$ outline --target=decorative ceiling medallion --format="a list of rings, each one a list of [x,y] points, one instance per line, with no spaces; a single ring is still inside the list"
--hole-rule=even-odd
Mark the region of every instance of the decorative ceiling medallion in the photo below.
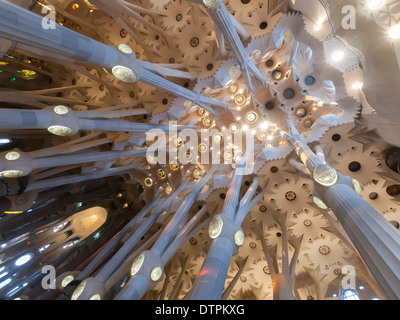
[[[294,201],[296,198],[297,197],[295,192],[291,191],[289,191],[285,194],[285,198],[289,201]]]
[[[263,272],[268,275],[270,275],[270,270],[268,266],[264,266],[263,268]]]
[[[265,205],[261,205],[259,208],[259,211],[264,213],[265,212],[267,211],[267,207]]]
[[[339,268],[335,268],[334,270],[334,274],[339,276],[340,275],[342,274],[342,270]]]
[[[319,250],[320,254],[325,255],[329,254],[330,252],[330,247],[326,245],[323,245],[319,247]]]

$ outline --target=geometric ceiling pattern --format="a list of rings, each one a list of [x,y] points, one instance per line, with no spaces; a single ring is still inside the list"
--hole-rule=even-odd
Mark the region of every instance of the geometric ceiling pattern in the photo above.
[[[215,246],[217,235],[213,234],[221,216],[238,229],[225,273],[215,281],[221,283],[220,299],[231,300],[313,299],[324,300],[344,299],[343,282],[351,268],[355,269],[353,292],[359,300],[386,299],[385,292],[360,254],[354,242],[331,208],[316,200],[315,177],[292,139],[295,135],[322,161],[359,184],[359,196],[400,232],[400,145],[397,140],[400,124],[381,118],[378,109],[369,104],[363,90],[366,69],[374,67],[373,61],[366,61],[362,53],[337,34],[341,21],[332,21],[327,1],[233,0],[218,1],[147,0],[1,1],[0,8],[18,13],[15,26],[4,20],[0,27],[0,175],[0,298],[5,299],[120,299],[175,300],[194,299],[201,291],[199,282]],[[383,5],[378,1],[356,1],[361,12],[383,28],[380,38],[396,39],[398,0]],[[106,63],[108,47],[119,53],[118,63],[113,69]],[[60,44],[50,36],[52,22],[64,32]],[[151,277],[140,291],[137,278],[146,267]],[[44,266],[54,267],[57,278],[44,278]],[[81,55],[86,39],[93,39],[93,49]],[[34,23],[39,20],[48,22],[50,31]],[[160,160],[165,149],[169,151],[164,162]],[[236,174],[243,166],[245,175]]]

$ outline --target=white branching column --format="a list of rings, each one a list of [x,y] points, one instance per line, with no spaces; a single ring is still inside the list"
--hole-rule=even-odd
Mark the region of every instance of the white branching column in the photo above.
[[[154,203],[144,207],[140,213],[134,218],[134,222],[129,223],[121,232],[123,234],[127,234],[128,238],[119,249],[107,262],[95,276],[84,279],[84,277],[90,274],[96,264],[101,262],[98,258],[96,262],[89,264],[87,268],[79,275],[78,280],[83,280],[80,285],[76,288],[72,297],[73,300],[86,300],[96,298],[102,299],[106,292],[111,288],[106,286],[107,281],[122,263],[132,249],[146,233],[164,211],[168,210],[169,206],[182,189],[182,187],[177,189],[162,201],[156,199]],[[115,246],[118,242],[121,243],[121,236],[118,235],[118,240],[113,239],[103,250],[100,254],[103,259]],[[157,206],[150,216],[143,221],[137,229],[132,232],[135,223],[146,215],[155,204]],[[109,284],[113,285],[114,283]]]
[[[191,91],[164,78],[156,73],[179,77],[192,77],[186,73],[176,70],[171,70],[136,59],[134,51],[128,45],[120,45],[116,48],[106,45],[55,23],[55,28],[42,28],[42,17],[4,0],[0,0],[0,36],[17,43],[16,50],[20,43],[24,49],[36,53],[48,52],[54,55],[67,58],[74,62],[84,63],[102,68],[113,74],[116,78],[124,82],[133,83],[140,81],[175,95],[199,104],[213,112],[207,104],[228,108],[229,104],[212,99]]]
[[[267,81],[266,77],[259,71],[253,61],[249,59],[249,55],[246,51],[236,29],[233,19],[234,19],[227,10],[222,0],[204,0],[202,1],[207,10],[209,15],[216,26],[216,31],[222,33],[224,37],[218,37],[222,40],[223,39],[228,43],[234,54],[240,66],[243,76],[250,91],[254,91],[254,87],[252,83],[251,75],[261,83],[263,83]],[[224,45],[223,43],[219,43],[220,47]]]
[[[324,162],[322,155],[317,156],[301,139],[293,124],[291,125],[293,135],[282,133],[285,138],[292,143],[301,160],[312,174],[314,182],[314,202],[322,209],[331,208],[356,248],[360,255],[379,284],[387,298],[396,300],[400,299],[400,232],[365,200],[360,196],[361,186],[355,179],[341,174]]]
[[[26,176],[36,169],[42,169],[50,167],[66,166],[68,165],[86,163],[91,162],[112,160],[116,159],[134,157],[145,156],[146,154],[147,148],[139,148],[135,149],[122,151],[116,151],[100,152],[91,150],[84,154],[64,155],[49,157],[40,157],[34,158],[30,156],[30,153],[26,153],[16,149],[0,153],[0,171],[2,176],[12,178]]]
[[[201,191],[216,170],[214,165],[208,173],[199,180],[193,188],[191,192],[187,195],[180,206],[151,249],[140,254],[132,263],[131,274],[132,278],[128,282],[115,298],[117,300],[138,300],[149,290],[155,287],[158,282],[162,281],[163,277],[164,269],[165,264],[170,260],[175,253],[189,238],[192,234],[192,231],[198,232],[195,226],[206,212],[204,207],[186,224],[179,231],[179,227]]]
[[[123,117],[145,113],[144,111],[135,109],[123,112],[85,111],[76,112],[67,106],[59,105],[39,110],[7,109],[2,109],[2,117],[0,120],[0,127],[5,130],[26,129],[47,129],[50,133],[61,136],[72,136],[80,130],[96,131],[125,132],[145,133],[153,129],[159,129],[167,132],[169,129],[168,125],[156,125],[144,123],[138,123],[120,120],[107,119],[113,117],[113,113],[118,113],[118,117]],[[178,129],[183,127],[177,127]]]
[[[257,177],[249,188],[245,195],[239,203],[239,195],[243,178],[242,171],[245,165],[245,160],[241,163],[238,162],[227,194],[222,213],[214,217],[209,226],[209,235],[213,240],[201,269],[188,297],[191,300],[220,300],[223,294],[224,286],[230,263],[233,255],[244,242],[244,234],[241,225],[245,217],[251,209],[260,198],[261,193],[252,200],[258,186],[258,182]]]
[[[270,253],[270,249],[269,249],[264,236],[264,227],[261,221],[254,230],[261,242],[271,275],[273,288],[273,300],[294,300],[293,287],[296,265],[301,246],[302,237],[295,239],[291,241],[294,247],[295,251],[291,260],[289,258],[287,224],[287,213],[279,213],[281,212],[273,214],[273,215],[281,227],[282,233],[282,271],[279,270],[277,252]]]

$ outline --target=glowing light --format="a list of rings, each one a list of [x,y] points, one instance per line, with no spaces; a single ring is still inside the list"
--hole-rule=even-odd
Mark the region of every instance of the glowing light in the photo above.
[[[337,62],[341,61],[344,57],[344,52],[340,50],[338,50],[334,52],[331,57],[335,62]]]
[[[54,113],[58,114],[59,115],[63,115],[68,114],[69,111],[67,107],[62,105],[58,105],[60,106],[55,106],[53,109]]]
[[[220,134],[216,134],[214,137],[214,141],[218,143],[221,143],[223,140],[223,136]]]
[[[174,171],[178,170],[179,168],[179,164],[175,162],[170,164],[170,169]]]
[[[235,97],[235,101],[237,105],[241,106],[245,104],[244,103],[246,102],[246,97],[242,94],[237,94]]]
[[[322,29],[322,23],[319,23],[319,22],[315,24],[314,29],[316,31],[318,31]]]
[[[135,276],[141,267],[145,259],[145,255],[143,254],[141,254],[133,261],[131,269],[131,276]]]
[[[112,72],[115,77],[120,80],[124,82],[133,83],[137,81],[137,77],[134,71],[126,67],[117,65],[112,68]]]
[[[133,52],[132,48],[128,45],[124,44],[120,44],[119,46],[118,44],[118,50],[123,53],[127,55],[129,55],[133,53]]]
[[[215,239],[221,234],[223,226],[223,220],[221,216],[215,216],[211,222],[209,226],[209,234],[212,239]]]
[[[153,282],[154,282],[158,281],[161,277],[163,273],[162,269],[160,269],[162,268],[158,266],[154,268],[151,272],[151,273],[150,277]]]
[[[51,133],[55,135],[62,136],[67,136],[69,135],[74,131],[70,128],[65,126],[55,125],[54,126],[50,126],[47,130]]]
[[[12,178],[21,177],[25,175],[23,171],[17,170],[8,170],[0,172],[0,175],[7,178]]]
[[[272,148],[275,146],[271,143],[266,143],[265,146],[265,148]]]
[[[101,298],[100,294],[93,294],[95,295],[91,296],[89,300],[101,300]]]
[[[237,231],[234,236],[234,240],[236,245],[238,246],[242,246],[244,242],[245,238],[244,234],[242,230],[237,230]]]
[[[0,283],[0,289],[7,285],[11,282],[11,278],[9,278],[4,281]]]
[[[69,275],[65,277],[64,278],[61,283],[61,286],[65,288],[70,283],[75,279],[73,275]]]
[[[207,127],[211,126],[213,122],[211,118],[207,117],[205,117],[202,121],[203,125],[207,126]]]
[[[363,85],[363,83],[361,82],[355,82],[352,86],[352,87],[354,90],[358,90],[362,89]]]
[[[320,208],[324,210],[328,209],[328,207],[322,200],[315,196],[313,196],[313,202]]]
[[[263,141],[267,139],[268,138],[268,134],[264,131],[260,131],[257,136],[260,141]]]
[[[75,3],[71,6],[73,7],[71,8],[75,10],[79,8],[79,5]]]
[[[146,178],[144,182],[146,186],[150,187],[151,186],[153,185],[153,180],[150,178]]]
[[[31,255],[33,254],[26,254],[22,256],[15,261],[15,265],[17,266],[21,266],[25,264],[31,260],[33,256]]]
[[[232,133],[234,133],[238,131],[239,129],[239,125],[234,123],[232,124],[231,124],[229,128]]]
[[[385,0],[368,0],[368,5],[369,9],[373,9],[371,10],[377,9],[383,5],[384,1]]]
[[[269,124],[267,122],[263,122],[262,124],[261,122],[260,129],[265,130],[269,128]]]
[[[352,185],[354,190],[359,194],[361,194],[362,190],[362,186],[361,185],[356,179],[352,179]]]
[[[193,175],[196,179],[199,179],[200,178],[202,174],[202,170],[198,168],[194,170]]]
[[[159,169],[157,172],[157,174],[160,179],[165,179],[166,177],[166,173],[164,169]]]
[[[296,115],[301,118],[305,116],[306,114],[306,110],[304,108],[300,108],[296,111]]]
[[[249,112],[246,116],[246,120],[251,123],[255,122],[258,118],[258,117],[257,113],[253,112]]]
[[[234,85],[230,87],[230,91],[231,93],[235,93],[238,89],[238,87]]]
[[[87,280],[83,280],[78,286],[75,290],[72,295],[71,300],[77,300],[82,293],[85,288],[86,284],[87,284]]]
[[[231,152],[228,151],[224,153],[224,159],[228,161],[233,159],[231,158],[233,157]]]
[[[149,164],[156,164],[156,161],[154,157],[152,156],[147,156],[146,159]]]
[[[391,28],[389,31],[389,37],[394,40],[399,39],[400,37],[400,25],[396,25],[392,27]]]
[[[13,152],[9,152],[5,155],[5,159],[11,161],[12,161],[16,160],[20,158],[20,153],[15,151],[11,151]]]
[[[324,186],[330,186],[334,185],[337,181],[338,177],[337,173],[335,169],[327,165],[321,164],[323,165],[319,165],[314,169],[313,173],[313,177],[315,181]]]

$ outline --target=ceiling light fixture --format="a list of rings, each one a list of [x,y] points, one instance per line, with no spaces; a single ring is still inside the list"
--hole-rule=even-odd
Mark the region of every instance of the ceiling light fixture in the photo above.
[[[384,1],[385,0],[368,0],[368,5],[369,9],[370,9],[374,10],[377,9],[383,5]]]

